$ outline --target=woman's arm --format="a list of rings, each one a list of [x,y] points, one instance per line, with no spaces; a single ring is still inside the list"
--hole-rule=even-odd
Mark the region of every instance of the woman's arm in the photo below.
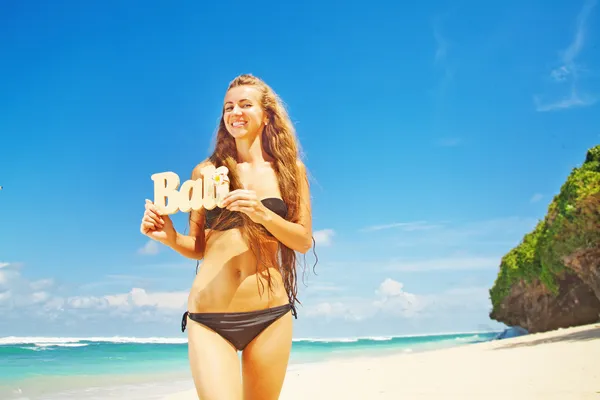
[[[298,167],[300,174],[299,194],[300,198],[299,213],[299,220],[295,223],[286,220],[267,208],[261,201],[254,190],[244,189],[237,189],[228,193],[223,200],[223,206],[231,211],[241,212],[249,216],[252,221],[263,225],[275,238],[288,247],[298,252],[305,253],[309,250],[312,244],[312,222],[309,187],[306,171],[304,165],[298,160]]]
[[[190,210],[190,227],[189,234],[185,235],[178,232],[173,235],[172,239],[164,243],[166,245],[179,253],[183,256],[191,259],[200,260],[204,257],[205,243],[205,232],[204,228],[205,220],[205,212],[204,208],[200,208],[198,211]],[[205,161],[194,168],[192,175],[192,181],[202,177],[201,170],[209,163]]]
[[[278,215],[265,207],[264,213],[260,213],[260,218],[257,222],[261,223],[264,227],[272,233],[275,238],[288,247],[294,250],[304,254],[312,248],[312,213],[310,199],[310,193],[307,175],[305,167],[301,161],[298,161],[299,177],[300,182],[299,187],[300,202],[299,219],[297,223],[288,221]]]
[[[175,240],[163,243],[179,253],[183,256],[189,258],[197,260],[201,260],[204,256],[204,248],[203,241],[199,238],[195,236],[190,235],[186,235],[176,232]]]

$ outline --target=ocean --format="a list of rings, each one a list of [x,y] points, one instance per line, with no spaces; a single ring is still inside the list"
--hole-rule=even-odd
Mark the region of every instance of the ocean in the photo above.
[[[139,400],[158,399],[172,393],[193,388],[188,362],[187,339],[114,337],[110,338],[61,338],[5,337],[0,339],[0,400],[83,400],[117,399]],[[389,337],[344,338],[334,339],[294,339],[290,361],[289,370],[302,368],[305,364],[340,358],[423,351],[493,340],[500,332],[462,333]]]

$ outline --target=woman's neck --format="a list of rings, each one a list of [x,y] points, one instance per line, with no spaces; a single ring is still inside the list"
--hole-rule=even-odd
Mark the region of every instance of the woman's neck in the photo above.
[[[238,163],[247,163],[252,165],[266,163],[265,155],[263,150],[260,136],[260,133],[253,138],[248,138],[236,139],[236,144]]]

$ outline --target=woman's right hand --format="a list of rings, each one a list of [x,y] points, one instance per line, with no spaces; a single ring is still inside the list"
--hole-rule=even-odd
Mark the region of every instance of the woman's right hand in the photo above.
[[[174,242],[176,237],[176,232],[169,216],[167,215],[160,215],[152,201],[146,200],[144,213],[140,229],[141,233],[155,240],[165,244],[169,244]]]

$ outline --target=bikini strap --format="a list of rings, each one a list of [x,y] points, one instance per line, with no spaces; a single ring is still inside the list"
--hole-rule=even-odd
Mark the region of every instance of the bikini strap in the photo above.
[[[187,310],[183,315],[183,317],[181,323],[181,328],[182,332],[184,332],[186,328],[187,322],[187,317],[189,313]]]

